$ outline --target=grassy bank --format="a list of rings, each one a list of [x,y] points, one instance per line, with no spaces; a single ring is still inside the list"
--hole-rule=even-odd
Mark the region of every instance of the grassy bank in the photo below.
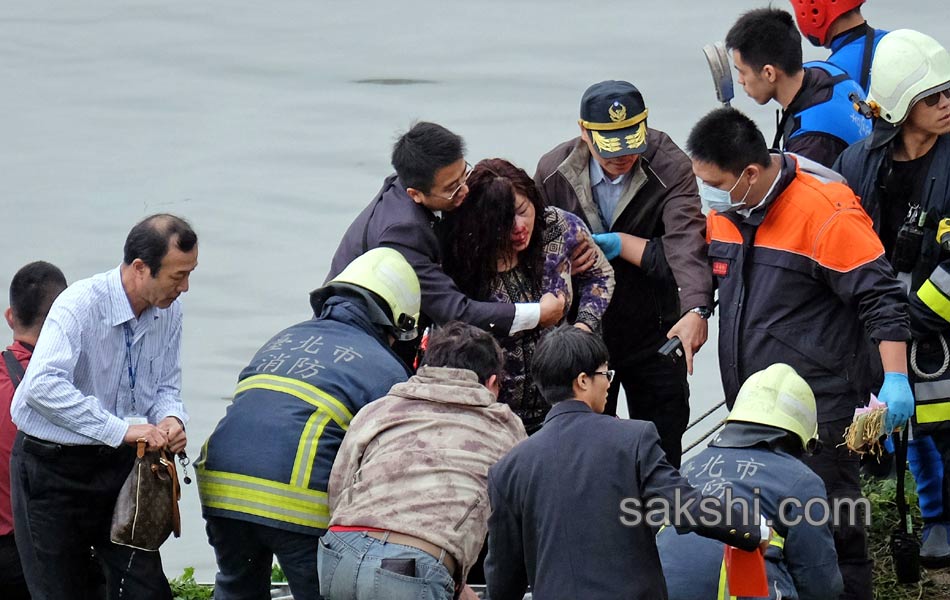
[[[871,527],[868,533],[870,554],[874,561],[874,595],[877,600],[904,600],[930,598],[950,598],[950,570],[929,571],[923,568],[921,572],[921,580],[918,584],[902,585],[897,583],[889,543],[889,535],[899,524],[896,501],[896,479],[886,479],[884,480],[864,480],[864,495],[869,499],[872,509]],[[915,485],[911,475],[907,472],[905,483],[908,504],[913,518],[915,530],[919,534],[922,524],[915,489]]]

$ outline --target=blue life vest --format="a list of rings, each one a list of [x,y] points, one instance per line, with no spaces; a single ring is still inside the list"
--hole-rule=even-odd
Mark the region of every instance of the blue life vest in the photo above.
[[[788,136],[786,141],[802,135],[818,133],[834,136],[849,145],[868,136],[873,128],[871,122],[855,110],[850,95],[854,92],[862,101],[866,96],[856,82],[850,78],[847,72],[833,64],[821,61],[812,61],[802,65],[807,69],[820,69],[831,75],[834,87],[832,96],[826,101],[809,107],[793,116],[799,127]]]
[[[827,60],[847,72],[851,78],[861,86],[866,94],[869,90],[870,80],[869,74],[874,53],[878,44],[883,36],[889,32],[882,30],[876,30],[869,28],[862,31],[858,31],[851,35],[844,34],[834,39],[831,44],[832,53]],[[869,35],[873,35],[871,51],[866,53],[867,42]]]

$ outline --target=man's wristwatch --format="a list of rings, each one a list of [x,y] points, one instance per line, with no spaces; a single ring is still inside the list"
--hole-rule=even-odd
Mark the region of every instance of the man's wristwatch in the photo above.
[[[708,320],[712,316],[713,312],[711,309],[706,306],[699,306],[689,310],[688,312],[696,313],[704,320]]]

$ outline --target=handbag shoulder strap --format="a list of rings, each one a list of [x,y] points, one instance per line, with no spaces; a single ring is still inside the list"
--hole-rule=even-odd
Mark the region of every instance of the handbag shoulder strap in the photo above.
[[[173,532],[176,538],[180,537],[181,531],[181,521],[179,503],[181,496],[181,489],[178,480],[177,469],[174,460],[174,455],[170,452],[163,449],[161,453],[164,465],[172,482],[172,508]]]
[[[25,374],[25,371],[23,367],[10,350],[4,350],[2,353],[5,364],[14,389],[16,389],[22,380]]]

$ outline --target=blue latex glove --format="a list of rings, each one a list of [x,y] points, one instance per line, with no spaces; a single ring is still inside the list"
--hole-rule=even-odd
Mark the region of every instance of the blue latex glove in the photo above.
[[[888,406],[885,429],[888,434],[896,428],[904,426],[913,413],[914,409],[914,400],[910,385],[906,374],[895,372],[886,372],[884,378],[884,383],[878,395],[879,400]]]
[[[602,233],[600,234],[592,234],[593,240],[603,252],[608,260],[612,260],[620,255],[622,247],[622,243],[619,234],[615,233]]]

